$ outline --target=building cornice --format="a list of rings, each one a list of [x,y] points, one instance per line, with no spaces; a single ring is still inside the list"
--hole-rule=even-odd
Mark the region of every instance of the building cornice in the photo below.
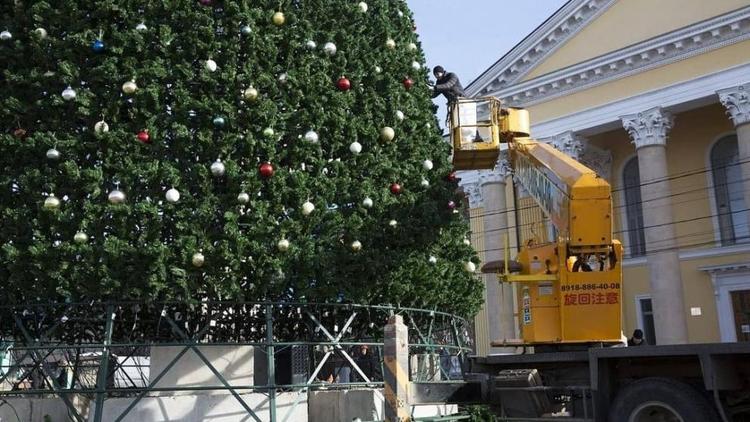
[[[722,257],[740,254],[745,254],[750,253],[750,244],[739,244],[741,245],[723,246],[719,246],[711,248],[692,249],[682,250],[679,251],[679,257],[680,261],[709,258],[714,257]],[[644,255],[640,257],[623,259],[623,268],[643,266],[647,265],[647,259]],[[701,270],[706,271],[708,267],[705,267]]]
[[[652,107],[659,106],[666,108],[678,107],[688,103],[704,101],[712,103],[717,102],[716,92],[725,88],[742,84],[746,82],[750,73],[750,64],[744,64],[692,79],[600,105],[587,109],[541,122],[535,122],[532,126],[532,132],[536,137],[543,138],[568,130],[581,131],[593,128],[605,127],[614,128],[616,122],[619,126],[619,116],[636,113]]]
[[[509,105],[526,107],[636,74],[750,39],[750,5],[727,14],[721,15],[598,57],[518,84],[481,90],[477,95],[498,97]]]
[[[617,0],[571,0],[564,5],[547,20],[481,75],[467,86],[467,96],[484,96],[503,88],[519,80],[525,76],[538,64],[544,61],[561,46],[612,5]]]

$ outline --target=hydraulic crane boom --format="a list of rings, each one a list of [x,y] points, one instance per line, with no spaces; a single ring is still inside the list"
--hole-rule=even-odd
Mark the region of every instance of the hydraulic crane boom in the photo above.
[[[536,202],[557,230],[557,240],[542,244],[529,244],[522,246],[514,264],[510,265],[509,249],[506,242],[504,262],[487,263],[484,268],[497,273],[499,281],[518,283],[518,298],[523,341],[528,344],[551,343],[566,343],[619,342],[621,337],[622,246],[612,235],[612,202],[610,185],[593,171],[550,145],[529,139],[528,111],[502,107],[495,98],[460,99],[451,112],[451,132],[454,149],[454,164],[461,169],[486,168],[493,152],[496,160],[500,152],[500,144],[506,143],[514,179]]]

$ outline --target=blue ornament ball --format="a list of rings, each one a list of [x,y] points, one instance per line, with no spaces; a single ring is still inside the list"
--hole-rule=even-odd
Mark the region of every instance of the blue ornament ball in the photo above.
[[[103,41],[97,39],[93,42],[91,46],[92,50],[96,53],[100,53],[104,51],[105,47],[105,45]]]
[[[218,116],[213,119],[213,123],[215,127],[220,128],[221,128],[225,126],[225,120],[223,117],[219,116]]]

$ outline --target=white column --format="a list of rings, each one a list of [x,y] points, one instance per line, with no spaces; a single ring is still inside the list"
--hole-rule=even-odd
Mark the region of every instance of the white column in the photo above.
[[[740,166],[743,181],[743,189],[745,198],[745,209],[750,208],[750,82],[746,84],[718,91],[719,98],[721,102],[727,109],[727,113],[731,118],[736,129],[738,144],[738,151]]]
[[[636,147],[639,165],[643,213],[647,256],[657,342],[659,344],[676,344],[687,343],[688,339],[683,290],[670,195],[671,191],[666,156],[666,148],[667,134],[673,125],[672,115],[658,107],[643,112],[621,117],[622,123]]]
[[[504,259],[504,236],[508,229],[508,207],[506,199],[506,190],[507,174],[505,166],[500,165],[491,172],[483,172],[479,179],[484,216],[483,221],[485,254],[484,259],[485,263]],[[508,283],[500,284],[494,274],[483,275],[487,289],[487,309],[491,341],[500,341],[514,339],[516,335],[514,312],[515,295],[512,285]],[[489,353],[512,353],[513,349],[492,347]]]

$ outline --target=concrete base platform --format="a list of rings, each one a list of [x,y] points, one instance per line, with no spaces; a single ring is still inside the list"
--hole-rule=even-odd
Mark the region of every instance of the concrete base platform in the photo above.
[[[181,395],[143,398],[129,414],[122,420],[126,422],[240,422],[255,421],[232,395]],[[262,422],[270,421],[268,397],[259,393],[240,394]],[[291,410],[297,393],[278,393],[276,406],[277,420],[283,420]],[[133,399],[129,398],[109,399],[105,401],[104,414],[114,418],[120,415]],[[298,406],[294,409],[294,413],[289,417],[288,421],[308,421],[306,398],[304,394]]]
[[[357,417],[363,420],[382,420],[384,416],[384,403],[381,389],[354,389],[352,390],[338,390],[316,391],[310,393],[308,405],[309,422],[350,422]],[[458,412],[457,405],[443,404],[445,405],[421,405],[413,407],[412,412],[414,417],[423,417],[449,415]]]

